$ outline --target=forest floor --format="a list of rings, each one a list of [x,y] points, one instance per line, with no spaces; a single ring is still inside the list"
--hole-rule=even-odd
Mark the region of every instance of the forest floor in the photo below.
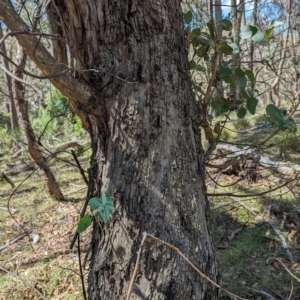
[[[209,193],[233,193],[232,195],[218,196],[210,195],[210,219],[213,237],[219,263],[222,287],[239,296],[248,299],[300,299],[300,259],[300,185],[295,181],[285,184],[291,177],[281,176],[246,160],[237,170],[230,169],[217,172],[208,168],[207,183]],[[70,244],[77,226],[80,211],[85,199],[87,186],[74,165],[73,159],[68,150],[49,163],[68,201],[62,202],[54,201],[48,196],[37,172],[27,171],[10,177],[15,186],[14,190],[5,180],[1,179],[0,186],[0,300],[12,299],[16,300],[42,299],[41,294],[46,299],[57,300],[62,299],[75,300],[83,299],[80,279],[77,246],[70,250]],[[10,147],[5,147],[5,151],[1,148],[0,168],[5,169],[8,164],[16,165],[21,163],[20,157],[13,162],[9,152]],[[83,262],[88,249],[91,233],[89,229],[81,235],[80,254]],[[77,152],[82,167],[86,170],[89,164],[90,151],[87,147],[82,153]],[[300,163],[300,156],[294,149],[285,151],[285,159]],[[267,153],[274,159],[282,158],[282,149],[278,149]],[[257,140],[257,134],[251,132],[247,138]],[[282,185],[281,188],[267,194],[263,193]],[[88,271],[88,261],[84,273],[86,282]],[[222,293],[221,299],[232,299]],[[222,159],[215,158],[215,163],[220,163]],[[268,132],[261,132],[261,139]],[[262,194],[259,196],[250,196],[253,194]],[[10,213],[7,208],[9,202]],[[24,236],[24,229],[28,232]]]

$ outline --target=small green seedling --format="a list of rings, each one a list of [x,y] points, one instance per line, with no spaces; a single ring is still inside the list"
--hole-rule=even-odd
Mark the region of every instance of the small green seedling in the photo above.
[[[113,204],[111,196],[106,194],[104,194],[100,197],[102,198],[94,197],[89,200],[89,205],[93,215],[97,216],[105,223],[106,223],[112,214],[114,210],[114,204]],[[91,224],[92,222],[92,217],[90,214],[86,214],[83,218],[81,218],[78,224],[77,228],[77,232],[80,233],[84,232]]]

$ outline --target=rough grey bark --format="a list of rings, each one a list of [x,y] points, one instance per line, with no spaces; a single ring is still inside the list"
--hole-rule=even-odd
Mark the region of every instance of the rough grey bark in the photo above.
[[[105,111],[90,116],[93,153],[90,172],[90,186],[91,196],[100,196],[103,192],[113,196],[116,211],[111,221],[105,226],[94,225],[93,254],[89,279],[89,299],[125,299],[142,233],[146,231],[174,244],[212,278],[216,279],[216,266],[207,222],[207,205],[204,183],[204,170],[199,132],[200,116],[192,93],[188,70],[187,54],[184,45],[182,14],[179,1],[150,1],[144,2],[116,1],[110,6],[98,0],[96,8],[94,2],[68,1],[53,1],[57,13],[64,22],[64,34],[76,58],[85,69],[90,68],[98,70],[89,74],[99,89],[99,100],[104,102]],[[142,257],[142,265],[136,284],[134,299],[214,299],[218,296],[214,288],[198,276],[174,253],[161,246],[148,242]]]
[[[24,98],[24,84],[13,78],[13,95],[16,107],[16,111],[18,116],[19,123],[27,146],[28,151],[30,155],[38,167],[41,177],[44,182],[47,189],[50,195],[58,200],[63,200],[64,197],[54,176],[52,172],[49,167],[47,162],[39,148],[39,146],[37,142],[32,128],[30,122],[28,115],[27,106],[26,102]],[[19,45],[17,60],[18,68],[15,69],[14,75],[19,78],[23,79],[23,74],[22,70],[25,66],[27,57],[23,49]]]
[[[50,31],[53,34],[59,35],[60,36],[56,39],[52,39],[53,51],[53,55],[56,61],[57,62],[62,64],[66,66],[67,68],[68,64],[67,47],[65,42],[63,40],[63,34],[59,19],[57,16],[56,12],[54,11],[53,6],[50,5],[49,9],[48,10],[48,16]]]
[[[95,1],[51,1],[60,20],[65,38],[79,66],[93,71],[83,73],[78,70],[77,76],[84,78],[88,84],[66,75],[50,80],[69,98],[72,105],[83,121],[91,136],[93,154],[91,159],[89,196],[100,196],[103,192],[112,195],[116,209],[110,221],[105,225],[94,222],[91,268],[89,278],[89,299],[125,299],[143,232],[146,231],[178,247],[197,267],[214,280],[218,281],[218,273],[210,234],[207,222],[208,206],[204,181],[204,164],[200,138],[199,124],[201,116],[193,94],[189,76],[183,24],[179,0],[146,1],[118,0],[111,2],[99,0]],[[173,252],[162,245],[147,242],[143,250],[140,267],[131,299],[218,299],[218,290],[199,276]],[[46,55],[41,45],[36,48],[36,55],[31,55],[35,39],[31,36],[27,39],[17,36],[27,52],[45,74],[51,74],[51,65],[42,63],[36,57]],[[3,18],[17,17],[10,10]]]
[[[12,87],[12,80],[10,76],[4,72],[4,76],[5,80],[7,105],[9,110],[10,116],[10,120],[11,128],[14,129],[18,129],[19,127],[18,120],[16,112],[15,104],[13,100]],[[9,64],[7,59],[3,56],[1,56],[2,63],[7,70],[9,70]],[[0,49],[3,53],[3,54],[7,56],[6,48],[4,42],[1,46],[0,44]],[[0,41],[3,37],[3,31],[1,23],[0,26]]]

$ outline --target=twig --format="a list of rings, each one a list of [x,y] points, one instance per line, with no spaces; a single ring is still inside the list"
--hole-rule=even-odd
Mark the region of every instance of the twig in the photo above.
[[[289,249],[285,239],[281,232],[277,229],[275,225],[271,223],[269,223],[270,227],[273,229],[280,239],[282,244],[282,246],[285,251],[288,258],[292,264],[294,263],[293,256],[290,250]]]
[[[88,185],[87,195],[83,206],[80,214],[80,218],[82,218],[85,214],[89,201],[90,197],[90,189]],[[77,237],[79,237],[79,234],[76,230],[76,233],[74,235],[70,245],[70,249],[72,249],[76,241]]]
[[[40,90],[30,83],[22,79],[17,76],[16,76],[8,70],[2,65],[0,63],[0,68],[8,75],[12,78],[22,83],[31,87],[34,91],[40,95],[41,99],[43,98],[43,95],[41,90]]]
[[[25,280],[21,277],[17,275],[16,275],[9,271],[1,267],[0,266],[0,270],[12,276],[13,277],[14,277],[18,280],[23,282],[24,284],[28,286],[36,292],[40,297],[42,299],[46,300],[46,299],[43,294],[39,291],[32,285]]]
[[[0,247],[0,251],[4,250],[6,248],[19,240],[23,238],[29,234],[31,233],[29,232],[25,233],[24,233],[17,237],[11,240],[6,244]]]
[[[257,290],[253,288],[251,290],[259,294],[266,296],[268,299],[269,300],[276,300],[276,298],[266,292],[262,290]]]
[[[215,197],[222,196],[230,196],[242,198],[250,197],[254,197],[263,195],[277,190],[287,185],[296,179],[292,179],[279,186],[274,188],[267,191],[254,194],[250,194],[246,195],[242,194],[226,193],[207,193],[207,196],[211,196]]]
[[[243,203],[242,202],[242,201],[233,197],[230,197],[235,201],[231,203],[237,202],[240,206],[241,206],[246,209],[249,213],[255,216],[259,213],[255,212]]]
[[[293,294],[293,283],[291,280],[291,287],[290,296],[289,294],[288,300],[290,300]]]
[[[86,176],[85,175],[83,168],[82,168],[78,159],[74,150],[71,150],[71,153],[74,159],[80,173],[82,177],[86,184],[87,186],[89,183],[89,182]]]
[[[291,276],[292,277],[298,282],[300,283],[300,279],[290,272],[290,271],[282,261],[276,258],[270,258],[279,262],[280,262],[285,269]]]
[[[137,253],[137,257],[135,266],[134,270],[130,283],[129,288],[127,294],[126,300],[129,300],[130,298],[133,286],[136,276],[138,269],[139,262],[140,260],[142,249],[147,237],[147,233],[145,231],[143,234],[143,238],[140,245],[139,249]]]
[[[200,271],[190,260],[186,258],[182,252],[176,247],[152,235],[145,232],[143,233],[143,237],[137,256],[137,258],[133,274],[130,283],[127,295],[126,300],[129,300],[130,298],[131,293],[132,289],[138,269],[138,266],[140,259],[142,248],[147,237],[158,243],[161,243],[169,248],[173,250],[185,260],[201,277],[205,279],[213,285],[230,296],[240,300],[247,300],[236,295],[223,288],[215,282]]]
[[[80,242],[80,237],[78,234],[77,239],[77,243],[78,241],[77,245],[78,259],[79,263],[80,277],[81,281],[82,289],[84,300],[88,300],[87,299],[86,291],[84,281],[84,276],[82,266],[81,259]]]

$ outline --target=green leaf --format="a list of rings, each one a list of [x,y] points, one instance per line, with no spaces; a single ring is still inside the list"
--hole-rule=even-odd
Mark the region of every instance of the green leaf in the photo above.
[[[279,128],[282,129],[284,125],[284,119],[282,113],[279,108],[272,104],[268,104],[266,108],[266,112],[269,122],[273,124]]]
[[[270,123],[274,125],[279,129],[283,131],[287,130],[291,132],[296,133],[297,129],[297,126],[295,122],[292,118],[285,119],[283,115],[281,110],[279,108],[272,104],[269,104],[266,108],[267,118]]]
[[[197,64],[195,68],[195,70],[199,71],[200,72],[204,72],[205,70],[205,68],[201,65]]]
[[[197,64],[196,63],[194,60],[191,60],[189,63],[189,69],[191,70],[195,68]]]
[[[226,83],[231,85],[235,84],[234,83],[232,79],[232,77],[226,76],[228,77],[222,77],[222,80]]]
[[[250,81],[254,81],[255,79],[255,77],[252,71],[250,70],[245,70],[245,75],[247,76]]]
[[[231,76],[232,72],[230,68],[229,67],[225,67],[221,65],[220,67],[219,65],[219,70],[220,74],[222,77],[226,77]]]
[[[246,25],[241,28],[241,37],[242,39],[246,39],[251,37],[255,35],[257,33],[258,29],[257,27],[250,25]]]
[[[91,224],[92,220],[91,216],[88,214],[87,214],[82,218],[81,218],[78,224],[77,229],[77,233],[81,233],[85,231]]]
[[[227,103],[225,103],[221,105],[220,110],[219,108],[220,113],[225,113],[229,111],[230,109],[229,104]]]
[[[201,35],[199,36],[196,37],[196,38],[199,42],[200,43],[203,45],[208,46],[206,45],[210,45],[210,43],[211,43],[209,39]]]
[[[233,27],[233,26],[230,20],[226,19],[222,19],[221,23],[222,23],[223,30],[227,31],[231,31]]]
[[[257,103],[258,105],[258,101],[255,97],[251,97],[247,99],[247,108],[252,115],[254,115],[256,111]]]
[[[241,100],[235,100],[234,102],[236,106],[240,105],[245,102]]]
[[[249,96],[245,89],[246,88],[240,88],[240,93],[241,97],[245,99],[249,98]]]
[[[97,212],[104,223],[106,223],[113,212],[114,210],[114,206],[110,195],[104,194],[103,194],[101,198],[102,204],[101,202],[101,206],[99,206],[96,212]]]
[[[219,50],[225,54],[226,55],[231,55],[233,51],[233,50],[229,45],[225,44],[222,44],[219,46]]]
[[[289,118],[286,120],[285,121],[285,125],[286,129],[293,133],[296,133],[297,131],[297,126],[294,120],[295,119]]]
[[[269,27],[276,27],[284,25],[284,22],[282,21],[277,21],[273,20],[269,25]]]
[[[207,25],[208,28],[210,33],[211,38],[214,42],[215,39],[215,35],[213,27],[211,22],[208,22]]]
[[[247,85],[247,79],[244,75],[244,77],[239,78],[239,86],[240,88],[244,88],[245,89]]]
[[[264,36],[265,41],[268,41],[269,40],[271,36],[273,31],[273,27],[268,29],[267,29]]]
[[[233,50],[232,54],[238,54],[240,51],[240,49],[237,44],[233,43],[229,44],[230,46]]]
[[[198,57],[205,57],[205,56],[207,53],[209,49],[209,46],[205,46],[204,45],[200,46],[197,50],[196,53]]]
[[[252,40],[256,43],[261,45],[265,45],[267,44],[265,38],[264,34],[260,31],[258,31],[252,38]]]
[[[237,117],[239,118],[243,118],[245,116],[247,112],[245,108],[243,107],[241,107],[237,112]]]
[[[239,67],[235,69],[235,75],[239,78],[244,77],[245,76],[245,72],[240,68]]]
[[[67,98],[63,97],[59,97],[61,98],[58,98],[55,104],[56,107],[64,107],[66,106],[68,102]]]
[[[184,16],[184,20],[186,24],[190,24],[192,22],[193,16],[192,12],[190,11],[189,11],[185,13]]]
[[[89,205],[92,211],[97,209],[100,205],[101,207],[102,201],[102,199],[97,197],[94,197],[89,200]]]
[[[196,36],[199,36],[201,33],[201,29],[200,28],[196,28],[192,30],[192,34]]]

